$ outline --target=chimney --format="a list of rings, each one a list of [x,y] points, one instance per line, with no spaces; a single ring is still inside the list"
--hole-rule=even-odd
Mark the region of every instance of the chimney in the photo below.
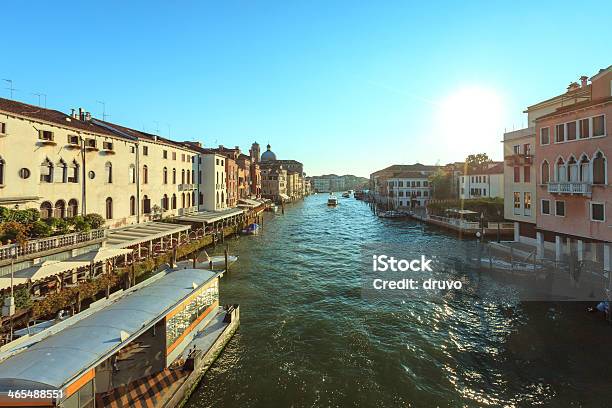
[[[79,117],[78,115],[79,120],[84,121],[85,117],[84,116],[85,112],[84,112],[83,108],[78,108],[78,113]]]
[[[573,82],[569,84],[567,88],[568,92],[571,91],[572,91],[579,88],[579,85],[575,82]]]
[[[72,108],[71,110],[71,114],[70,116],[75,119],[78,119],[77,112],[76,114],[76,109]]]
[[[581,87],[586,87],[587,85],[587,83],[588,77],[584,75],[580,77],[581,85]]]
[[[89,112],[85,112],[85,120],[87,121],[91,121],[91,113]]]

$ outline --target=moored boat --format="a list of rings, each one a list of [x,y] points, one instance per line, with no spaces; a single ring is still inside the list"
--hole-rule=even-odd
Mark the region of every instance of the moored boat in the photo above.
[[[378,213],[378,216],[382,218],[403,218],[409,216],[409,213],[403,211],[389,210],[390,211],[385,211]]]
[[[253,224],[249,224],[246,228],[242,230],[242,233],[246,235],[254,235],[258,234],[260,228],[259,224],[255,223],[251,223]]]

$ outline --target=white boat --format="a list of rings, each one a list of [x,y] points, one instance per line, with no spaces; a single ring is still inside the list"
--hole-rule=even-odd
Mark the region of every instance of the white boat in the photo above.
[[[196,261],[195,269],[210,269],[212,261],[212,269],[223,269],[225,266],[225,255],[219,255],[209,256],[206,251],[202,251]],[[193,260],[185,260],[177,263],[182,266],[184,265],[188,268],[193,267]],[[228,255],[228,265],[232,264],[238,260],[238,257],[233,255]]]
[[[274,204],[273,203],[270,207],[266,208],[267,211],[276,213],[278,211],[278,207]]]
[[[405,212],[392,210],[388,210],[390,211],[385,211],[378,214],[379,217],[384,218],[400,218],[407,217],[409,214]]]
[[[350,197],[350,193],[348,192],[344,192],[342,195],[343,198],[348,198]]]
[[[338,198],[332,193],[330,193],[330,194],[327,201],[327,205],[330,206],[337,206],[338,204]]]

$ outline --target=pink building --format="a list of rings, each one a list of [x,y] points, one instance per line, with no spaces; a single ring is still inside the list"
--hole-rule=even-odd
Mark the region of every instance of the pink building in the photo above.
[[[609,184],[612,175],[608,163],[612,149],[612,139],[608,133],[612,127],[612,65],[591,78],[589,85],[586,77],[581,77],[581,84],[571,83],[567,93],[577,90],[587,93],[585,100],[559,107],[535,120],[536,148],[535,157],[537,173],[536,194],[538,202],[536,218],[538,255],[542,256],[545,248],[553,249],[557,260],[562,259],[564,255],[575,256],[580,260],[587,259],[602,262],[606,270],[610,270],[610,251],[612,240],[612,189]]]

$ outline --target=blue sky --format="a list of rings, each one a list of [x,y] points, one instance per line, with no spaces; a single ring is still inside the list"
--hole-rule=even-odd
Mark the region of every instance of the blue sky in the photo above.
[[[240,146],[245,151],[255,139],[263,146],[270,142],[278,157],[302,160],[309,175],[328,173],[367,175],[372,171],[394,163],[444,163],[463,159],[467,153],[487,152],[492,158],[501,159],[503,130],[526,126],[524,107],[563,92],[568,84],[584,74],[591,76],[612,63],[612,8],[609,1],[556,2],[405,2],[325,1],[125,2],[66,2],[61,6],[47,2],[11,2],[2,6],[4,39],[0,77],[14,80],[15,99],[37,105],[39,92],[47,94],[47,107],[63,110],[81,106],[101,117],[102,106],[95,101],[105,101],[110,121],[182,140],[200,140],[206,145]],[[3,81],[0,96],[9,96]]]

